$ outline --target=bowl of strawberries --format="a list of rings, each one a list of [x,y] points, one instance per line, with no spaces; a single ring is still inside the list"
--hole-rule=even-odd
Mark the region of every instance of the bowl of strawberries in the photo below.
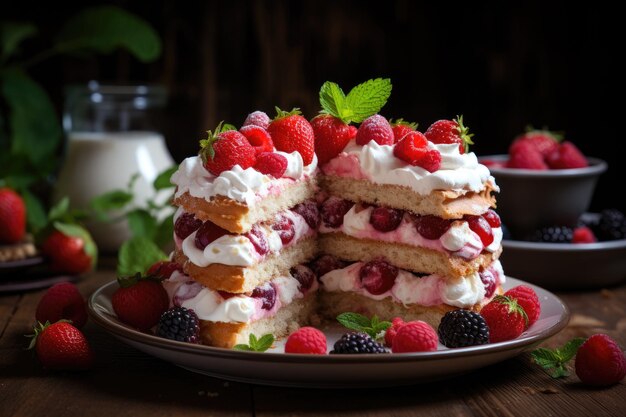
[[[493,155],[480,158],[480,162],[488,167],[501,189],[498,199],[498,211],[504,222],[513,236],[523,239],[540,227],[556,224],[573,227],[581,216],[589,207],[599,176],[608,169],[606,162],[597,158],[587,157],[571,142],[564,140],[558,135],[545,130],[531,130],[515,138],[510,146],[508,155]]]

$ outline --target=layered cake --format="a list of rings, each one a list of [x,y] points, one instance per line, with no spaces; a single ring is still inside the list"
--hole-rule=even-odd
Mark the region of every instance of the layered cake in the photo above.
[[[423,135],[405,121],[392,124],[378,114],[392,90],[388,80],[377,79],[357,86],[346,97],[338,86],[326,83],[319,94],[323,112],[309,122],[296,111],[288,113],[280,111],[272,122],[262,111],[250,114],[240,131],[221,125],[202,142],[199,155],[185,159],[171,179],[175,187],[175,250],[171,258],[183,267],[164,282],[171,304],[193,309],[200,319],[202,343],[227,348],[247,341],[250,334],[272,333],[277,339],[321,316],[330,319],[341,313],[351,311],[388,320],[396,316],[427,321],[435,328],[445,312],[459,307],[477,311],[500,291],[505,278],[499,260],[502,233],[493,195],[499,189],[487,170],[467,148],[472,139],[460,119],[435,122]]]

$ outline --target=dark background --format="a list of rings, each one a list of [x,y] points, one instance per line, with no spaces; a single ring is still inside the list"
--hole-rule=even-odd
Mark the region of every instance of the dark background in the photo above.
[[[62,111],[64,86],[96,79],[103,82],[163,84],[170,90],[167,117],[160,120],[171,152],[177,161],[197,152],[197,141],[222,119],[240,126],[248,112],[259,109],[272,114],[275,104],[285,109],[297,106],[310,118],[319,111],[318,90],[326,79],[339,83],[345,90],[371,77],[391,77],[393,85],[393,95],[381,114],[419,122],[422,131],[435,120],[462,114],[476,136],[474,150],[480,155],[505,152],[512,138],[530,124],[566,132],[566,138],[578,145],[585,154],[606,159],[611,169],[600,180],[592,210],[615,206],[626,211],[620,172],[624,153],[622,75],[622,17],[617,11],[597,4],[577,7],[571,2],[544,2],[538,3],[468,2],[460,7],[449,2],[382,1],[375,3],[356,1],[209,1],[199,2],[161,0],[148,2],[118,1],[110,2],[137,14],[153,24],[163,39],[163,56],[156,62],[145,66],[124,52],[87,59],[58,57],[32,69],[31,73],[52,95],[56,106]],[[48,2],[42,5],[26,1],[3,5],[2,19],[36,22],[44,36],[25,42],[23,54],[44,49],[64,21],[80,9],[70,3]]]

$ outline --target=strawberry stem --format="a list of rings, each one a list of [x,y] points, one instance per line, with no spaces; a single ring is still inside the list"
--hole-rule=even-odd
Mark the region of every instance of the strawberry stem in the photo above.
[[[463,115],[461,115],[456,117],[455,121],[458,126],[458,132],[463,144],[465,154],[469,152],[469,145],[473,145],[474,143],[471,138],[475,135],[469,133],[469,128],[463,124]]]
[[[288,112],[281,109],[277,106],[275,106],[275,109],[277,113],[276,117],[272,120],[278,120],[289,116],[296,115],[300,115],[302,114],[299,108],[294,108],[290,111]]]

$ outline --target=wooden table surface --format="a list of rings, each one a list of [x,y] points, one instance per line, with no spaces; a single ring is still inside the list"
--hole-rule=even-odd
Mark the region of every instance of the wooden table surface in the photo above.
[[[84,331],[97,356],[97,364],[93,370],[82,372],[48,372],[42,369],[33,353],[25,350],[28,340],[22,335],[30,333],[37,304],[44,290],[18,294],[0,294],[0,416],[112,416],[301,416],[541,416],[626,416],[626,384],[622,382],[610,388],[594,389],[582,386],[574,374],[565,379],[554,380],[544,371],[532,363],[528,353],[452,380],[405,387],[351,390],[323,390],[267,387],[225,381],[193,373],[142,353],[115,339],[92,322],[88,322]],[[558,293],[571,309],[572,317],[567,328],[547,342],[546,346],[560,345],[571,338],[603,332],[616,339],[622,347],[626,346],[626,284],[618,287],[588,292]],[[83,295],[88,296],[98,287],[115,278],[110,265],[84,278],[78,285]]]

